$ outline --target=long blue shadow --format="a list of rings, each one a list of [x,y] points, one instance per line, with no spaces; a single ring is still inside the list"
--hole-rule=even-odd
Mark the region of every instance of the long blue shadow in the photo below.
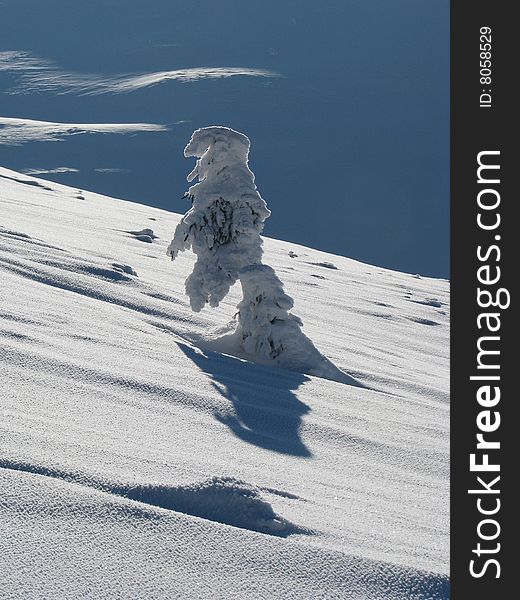
[[[215,412],[215,418],[228,427],[232,433],[247,443],[275,452],[309,458],[312,454],[303,441],[300,432],[302,416],[309,412],[310,408],[298,399],[295,392],[301,384],[310,380],[307,376],[302,374],[250,363],[225,355],[213,352],[202,353],[187,345],[179,343],[180,350],[211,378],[213,386],[227,399],[232,403],[234,414]]]

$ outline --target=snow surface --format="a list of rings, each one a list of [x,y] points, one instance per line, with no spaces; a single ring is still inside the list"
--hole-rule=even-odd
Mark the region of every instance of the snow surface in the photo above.
[[[165,256],[167,244],[180,216],[142,205],[117,200],[78,190],[0,168],[0,406],[0,598],[10,599],[299,598],[413,599],[448,598],[448,387],[449,283],[390,271],[285,242],[264,239],[265,260],[282,279],[304,323],[303,331],[335,366],[361,383],[363,387],[256,364],[198,347],[196,341],[229,322],[242,293],[236,285],[218,307],[193,314],[183,289],[195,257],[185,252],[172,264]],[[150,243],[142,243],[134,233],[154,228]]]

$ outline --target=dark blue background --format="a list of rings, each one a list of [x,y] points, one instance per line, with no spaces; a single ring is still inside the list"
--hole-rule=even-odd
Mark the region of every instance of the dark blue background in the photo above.
[[[187,207],[181,199],[192,164],[181,153],[194,128],[215,124],[226,125],[246,133],[252,140],[251,164],[260,191],[273,213],[266,225],[266,234],[391,268],[428,275],[448,277],[449,266],[449,0],[266,0],[258,1],[232,0],[185,2],[173,0],[5,0],[0,3],[0,50],[23,50],[56,62],[60,68],[74,72],[111,74],[158,71],[189,67],[236,66],[270,69],[284,76],[277,79],[246,77],[188,83],[172,82],[124,95],[86,96],[34,93],[20,96],[3,93],[15,84],[14,75],[0,72],[0,115],[66,122],[143,122],[170,123],[188,120],[165,133],[72,136],[59,143],[34,143],[21,147],[0,146],[0,164],[15,169],[66,166],[78,168],[81,172],[47,176],[71,185],[184,213]],[[94,168],[129,168],[126,173],[97,173]]]

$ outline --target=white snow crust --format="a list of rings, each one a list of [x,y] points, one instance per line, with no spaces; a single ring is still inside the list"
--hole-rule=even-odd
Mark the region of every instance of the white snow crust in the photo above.
[[[194,255],[182,253],[173,264],[165,256],[171,234],[180,220],[180,215],[79,190],[0,168],[0,598],[7,600],[210,599],[448,599],[449,532],[448,528],[449,282],[390,271],[286,242],[264,238],[264,259],[282,280],[303,322],[303,330],[335,368],[353,378],[339,381],[247,361],[201,343],[231,321],[242,293],[237,283],[216,309],[194,314],[184,293],[184,280],[193,269]]]

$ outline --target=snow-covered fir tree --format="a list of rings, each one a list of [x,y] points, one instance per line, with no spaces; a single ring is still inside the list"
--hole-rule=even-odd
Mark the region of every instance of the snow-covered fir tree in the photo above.
[[[293,299],[284,292],[283,285],[272,268],[262,264],[262,240],[260,236],[264,223],[270,212],[256,187],[254,175],[248,167],[250,141],[247,136],[228,128],[215,126],[196,130],[184,152],[186,157],[197,156],[196,164],[187,181],[199,180],[185,193],[194,203],[178,224],[167,252],[173,260],[179,252],[191,249],[197,256],[193,271],[186,280],[185,285],[192,309],[198,312],[208,303],[215,308],[226,295],[231,287],[239,278],[244,297],[238,305],[236,320],[225,329],[225,334],[217,337],[211,336],[205,341],[207,346],[258,362],[343,381],[344,375],[317,350],[310,339],[303,334],[301,320],[289,312],[293,305]]]
[[[213,307],[217,306],[237,279],[239,270],[248,265],[261,263],[262,241],[260,236],[265,220],[271,214],[256,187],[254,175],[248,166],[250,140],[243,134],[226,127],[207,127],[195,131],[184,151],[186,157],[197,157],[196,165],[188,177],[189,182],[198,179],[197,183],[191,186],[186,194],[193,202],[192,206],[179,223],[167,251],[173,260],[180,251],[191,249],[198,256],[193,271],[186,281],[186,290],[192,309],[198,312],[208,303]]]

